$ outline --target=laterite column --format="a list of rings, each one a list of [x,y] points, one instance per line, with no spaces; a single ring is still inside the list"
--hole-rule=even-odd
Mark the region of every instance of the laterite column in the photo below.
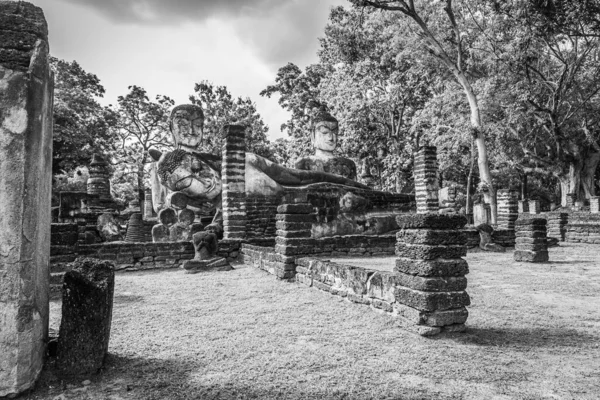
[[[247,219],[246,210],[245,175],[245,154],[246,150],[245,139],[245,127],[237,125],[229,125],[224,127],[223,132],[223,142],[222,155],[223,159],[222,168],[222,209],[223,217],[224,239],[244,239],[246,236],[246,223]]]
[[[398,224],[401,229],[397,234],[396,255],[398,256],[394,270],[400,286],[396,288],[395,301],[402,304],[395,306],[397,312],[417,325],[423,325],[432,329],[421,334],[429,335],[437,333],[443,330],[453,332],[464,331],[468,313],[466,308],[470,303],[470,298],[466,291],[467,283],[468,264],[462,257],[467,255],[466,234],[463,229],[467,221],[463,215],[416,214],[409,214],[396,217]]]
[[[506,189],[502,189],[497,191],[498,217],[498,228],[510,230],[514,230],[516,219],[517,221],[518,215],[517,192]]]
[[[0,265],[0,397],[15,395],[33,387],[42,369],[45,356],[49,317],[49,277],[51,205],[53,79],[49,64],[49,54],[47,26],[42,9],[26,2],[0,1]]]
[[[514,256],[515,261],[536,262],[547,262],[549,259],[547,244],[547,237],[546,220],[541,218],[533,218],[533,219],[516,220],[516,242]]]

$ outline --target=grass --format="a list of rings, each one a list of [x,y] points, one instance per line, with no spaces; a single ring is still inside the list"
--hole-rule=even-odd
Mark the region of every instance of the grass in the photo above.
[[[514,263],[511,253],[470,253],[467,258],[470,268],[468,291],[472,299],[467,333],[428,339],[406,332],[390,317],[315,289],[275,280],[273,276],[249,267],[240,266],[234,271],[187,275],[180,270],[117,274],[110,351],[105,370],[84,387],[80,381],[65,383],[55,378],[49,365],[35,391],[22,398],[29,399],[433,399],[597,399],[600,394],[600,246],[565,244],[551,250],[552,262],[545,264]],[[393,263],[393,258],[338,260],[381,269]],[[51,324],[58,328],[60,303],[52,302]]]

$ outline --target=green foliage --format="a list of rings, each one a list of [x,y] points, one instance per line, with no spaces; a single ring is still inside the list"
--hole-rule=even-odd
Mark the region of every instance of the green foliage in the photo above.
[[[70,62],[51,57],[50,66],[54,73],[55,83],[54,96],[53,133],[53,174],[57,174],[63,171],[71,171],[77,167],[88,164],[94,152],[106,154],[113,138],[111,127],[114,121],[110,116],[109,111],[98,103],[97,99],[103,96],[105,91],[98,77],[94,74],[86,72],[75,60]]]
[[[233,97],[226,86],[218,86],[206,81],[195,84],[194,95],[189,97],[191,102],[202,107],[205,115],[203,147],[205,151],[220,155],[222,142],[221,131],[224,126],[232,124],[243,125],[247,127],[246,135],[246,142],[247,150],[268,158],[273,158],[274,154],[266,137],[268,129],[257,110],[254,102],[249,98]]]
[[[117,106],[112,108],[111,112],[116,121],[114,132],[116,139],[113,143],[113,162],[115,171],[113,175],[115,196],[124,198],[130,195],[116,193],[120,183],[128,190],[130,186],[137,189],[139,199],[143,200],[143,188],[147,186],[145,182],[146,176],[143,165],[153,161],[148,152],[152,147],[161,150],[165,150],[171,147],[168,125],[169,109],[174,106],[174,101],[165,95],[157,95],[154,101],[150,100],[145,89],[134,85],[128,87],[129,91],[126,95],[118,97]]]

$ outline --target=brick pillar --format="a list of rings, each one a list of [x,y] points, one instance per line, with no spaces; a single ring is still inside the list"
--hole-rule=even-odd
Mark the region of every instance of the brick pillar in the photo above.
[[[556,238],[560,241],[565,241],[566,237],[566,227],[568,223],[569,213],[554,212],[550,212],[547,217],[547,236],[549,237]]]
[[[94,153],[89,168],[89,178],[87,182],[87,193],[91,195],[96,195],[101,199],[111,200],[109,175],[108,168],[108,163],[100,156]]]
[[[465,217],[460,215],[412,215],[397,216],[397,222],[401,229],[397,234],[396,255],[398,256],[394,270],[400,285],[395,292],[396,302],[402,304],[395,310],[401,315],[408,318],[416,324],[428,327],[433,331],[426,334],[434,334],[444,330],[455,332],[464,330],[468,313],[466,308],[471,302],[466,290],[467,284],[468,263],[463,258],[467,253],[466,243],[467,237],[463,229],[467,221]]]
[[[595,214],[600,213],[600,197],[596,196],[592,196],[590,199],[590,212]]]
[[[222,168],[222,209],[223,217],[224,239],[244,239],[246,236],[246,223],[247,219],[246,210],[245,175],[245,153],[246,149],[245,140],[245,127],[237,125],[229,125],[224,127],[223,132],[223,142],[222,155],[223,159]]]
[[[524,213],[528,213],[529,211],[529,202],[526,200],[519,200],[518,203],[518,212],[519,214]]]
[[[53,80],[48,60],[47,26],[42,9],[26,2],[0,1],[0,209],[2,213],[0,217],[0,397],[16,395],[32,387],[41,372],[45,355],[49,313],[49,260],[50,254],[52,142]]]
[[[518,208],[517,199],[518,193],[507,189],[503,189],[497,191],[498,219],[498,227],[502,229],[514,230],[515,222],[518,217]]]
[[[276,244],[275,249],[277,256],[272,265],[273,272],[279,279],[292,279],[296,274],[296,267],[295,262],[297,256],[313,253],[314,247],[314,241],[311,236],[312,223],[316,221],[316,217],[313,206],[309,203],[303,202],[301,203],[291,203],[279,205],[277,209],[276,221]]]
[[[540,204],[539,200],[530,200],[529,203],[529,213],[532,214],[540,214]]]
[[[534,218],[532,219],[517,220],[516,225],[516,242],[514,256],[515,261],[536,262],[546,262],[549,260],[547,244],[547,235],[546,220],[541,218]]]
[[[417,206],[417,213],[423,214],[424,213],[437,212],[439,208],[438,195],[439,187],[437,177],[437,170],[436,147],[432,146],[425,146],[420,149],[415,156],[414,169],[415,191]]]

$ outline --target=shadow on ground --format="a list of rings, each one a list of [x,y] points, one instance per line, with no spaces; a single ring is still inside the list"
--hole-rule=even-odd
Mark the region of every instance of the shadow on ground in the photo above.
[[[546,347],[550,348],[555,347],[573,347],[582,348],[588,345],[592,347],[596,345],[600,339],[598,336],[591,335],[571,329],[558,329],[538,328],[534,327],[530,329],[510,328],[487,328],[469,327],[466,333],[452,335],[453,340],[465,344],[472,344],[484,346],[492,346],[530,349],[532,347],[536,347],[541,348]]]

